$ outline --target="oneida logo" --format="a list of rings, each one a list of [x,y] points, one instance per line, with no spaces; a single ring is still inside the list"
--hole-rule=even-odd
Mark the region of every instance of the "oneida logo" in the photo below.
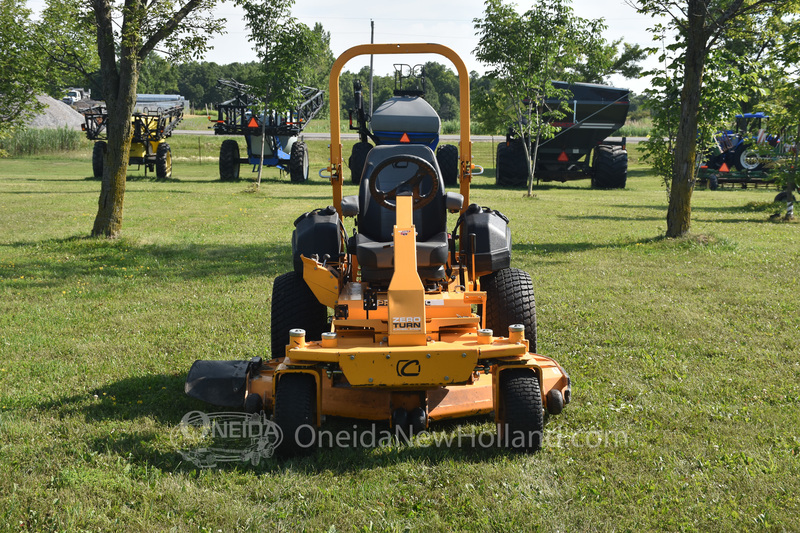
[[[392,321],[393,325],[393,329],[398,330],[413,331],[417,331],[421,330],[421,317],[394,317]]]

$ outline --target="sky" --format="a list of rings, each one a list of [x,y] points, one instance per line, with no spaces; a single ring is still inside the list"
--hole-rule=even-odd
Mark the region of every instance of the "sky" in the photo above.
[[[445,45],[455,50],[465,63],[468,71],[484,73],[485,69],[472,53],[478,43],[473,24],[473,19],[482,17],[485,3],[479,0],[405,0],[401,2],[337,0],[296,0],[292,12],[293,16],[310,27],[319,21],[331,35],[331,48],[335,57],[354,45],[370,43],[370,21],[374,21],[374,43],[434,42]],[[650,47],[653,43],[651,34],[645,30],[654,24],[650,17],[639,14],[623,0],[573,0],[572,5],[575,13],[584,18],[604,18],[608,27],[604,35],[609,42],[621,38],[628,42]],[[207,60],[222,63],[252,60],[256,57],[247,39],[248,33],[242,20],[241,11],[230,3],[224,3],[216,12],[228,20],[228,33],[212,42],[215,49],[205,56]],[[428,56],[418,55],[398,60],[398,56],[374,56],[375,75],[387,75],[393,72],[392,64],[397,62],[415,64],[431,60],[450,65],[449,60],[439,55]],[[650,84],[646,79],[628,80],[616,76],[609,81],[613,84],[640,92]],[[368,56],[353,59],[344,69],[356,71],[370,62]],[[523,10],[529,8],[532,3],[521,0],[515,3]]]
[[[484,73],[485,69],[474,57],[473,52],[478,42],[472,20],[483,16],[484,2],[479,0],[405,0],[401,2],[340,0],[295,0],[292,15],[310,27],[319,21],[331,35],[331,47],[335,57],[354,45],[370,43],[370,21],[374,21],[374,43],[435,42],[455,49],[469,70]],[[621,38],[627,42],[648,46],[652,45],[651,35],[645,30],[654,24],[652,18],[639,14],[623,0],[573,0],[572,5],[575,13],[584,18],[604,18],[608,27],[604,35],[609,42]],[[225,2],[216,7],[216,15],[227,19],[227,33],[211,40],[213,48],[204,59],[222,64],[255,60],[256,55],[248,41],[248,33],[243,20],[242,11],[230,2]],[[393,63],[419,64],[431,60],[450,65],[449,59],[436,55],[430,56],[419,55],[403,58],[396,56],[375,56],[374,68],[377,75],[393,74]],[[646,79],[628,80],[614,76],[610,81],[613,85],[629,88],[638,93],[649,85]],[[369,57],[353,59],[344,70],[356,71],[369,63]],[[29,0],[28,6],[37,13],[44,5],[44,0]],[[515,2],[521,10],[529,8],[532,2],[521,0]],[[652,57],[643,65],[652,66]]]

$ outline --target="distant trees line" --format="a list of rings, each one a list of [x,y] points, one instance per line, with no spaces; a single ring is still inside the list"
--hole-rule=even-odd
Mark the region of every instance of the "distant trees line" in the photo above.
[[[143,64],[139,81],[139,93],[179,94],[185,97],[198,112],[207,109],[213,111],[214,105],[231,98],[229,91],[216,85],[219,78],[231,78],[246,84],[257,85],[261,68],[259,62],[233,63],[222,65],[212,62],[193,62],[173,65],[156,55],[150,55]],[[457,120],[459,107],[459,77],[448,67],[435,61],[424,64],[426,99],[444,121]],[[366,66],[357,72],[343,71],[340,77],[340,97],[342,104],[342,116],[346,118],[348,110],[354,107],[353,81],[359,79],[363,82],[365,101],[368,101],[369,70]],[[376,106],[391,97],[395,86],[394,74],[373,76],[374,100]],[[473,71],[470,75],[471,93],[476,94],[485,93],[491,88],[492,80]],[[328,78],[319,74],[314,80],[307,80],[307,84],[328,91]],[[480,113],[473,110],[474,120],[481,121]],[[638,105],[640,98],[634,98],[632,112]],[[322,116],[327,116],[329,107],[326,105]]]
[[[231,97],[227,89],[218,87],[217,80],[221,78],[232,78],[245,84],[256,85],[262,68],[258,62],[219,64],[212,62],[193,62],[173,65],[156,55],[150,55],[143,64],[139,80],[139,93],[180,94],[190,101],[195,109],[213,109],[214,105]],[[430,62],[425,65],[426,85],[426,99],[445,121],[458,118],[459,92],[458,78],[449,68],[439,63]],[[365,98],[368,98],[369,68],[365,67],[356,73],[345,71],[340,75],[340,96],[344,115],[354,106],[353,81],[358,78],[364,83]],[[394,74],[374,75],[373,83],[376,105],[392,96],[394,88]],[[306,80],[306,84],[328,90],[328,78],[323,76],[314,76],[318,79]],[[482,83],[481,76],[473,72],[471,76],[472,83]]]

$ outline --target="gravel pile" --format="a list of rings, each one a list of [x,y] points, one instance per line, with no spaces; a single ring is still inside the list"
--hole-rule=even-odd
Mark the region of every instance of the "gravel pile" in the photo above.
[[[54,129],[66,126],[79,131],[81,130],[81,126],[84,122],[84,117],[68,105],[61,101],[45,95],[41,95],[36,98],[47,106],[42,112],[34,116],[27,126],[33,128],[50,128]]]

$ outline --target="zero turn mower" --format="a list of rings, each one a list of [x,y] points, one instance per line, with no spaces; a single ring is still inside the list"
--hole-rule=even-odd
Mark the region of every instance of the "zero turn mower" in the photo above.
[[[273,285],[271,325],[272,358],[265,362],[259,356],[248,361],[196,361],[188,373],[186,394],[219,406],[236,406],[251,412],[271,411],[284,436],[279,448],[285,455],[304,451],[326,415],[390,422],[395,428],[420,432],[436,421],[494,412],[501,445],[530,452],[540,447],[546,414],[558,414],[570,400],[570,379],[562,367],[551,358],[536,354],[536,321],[534,295],[530,275],[511,266],[511,238],[507,218],[497,211],[469,203],[471,163],[469,75],[460,57],[448,47],[435,44],[382,44],[357,46],[348,50],[334,62],[330,78],[331,156],[328,171],[333,191],[333,206],[308,212],[297,219],[292,239],[294,270],[277,277]],[[412,144],[406,134],[393,144],[374,146],[367,155],[357,195],[343,197],[343,161],[339,130],[339,77],[342,67],[354,56],[373,54],[438,53],[456,65],[460,80],[460,192],[447,191],[434,153],[428,144]],[[404,114],[401,101],[396,104],[397,124],[414,127],[413,117]],[[355,217],[358,232],[348,236],[343,219]],[[454,231],[447,232],[447,211],[459,214]]]

